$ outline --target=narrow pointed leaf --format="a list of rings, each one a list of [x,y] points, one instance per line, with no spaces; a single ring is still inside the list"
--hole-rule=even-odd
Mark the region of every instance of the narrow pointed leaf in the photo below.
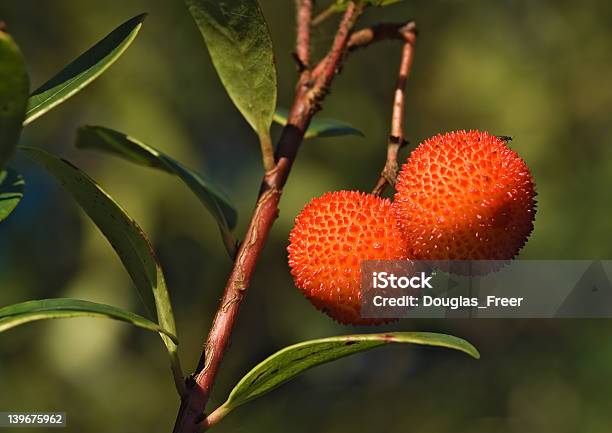
[[[0,171],[0,221],[2,221],[8,217],[18,204],[23,196],[25,182],[22,176],[10,168],[4,171]]]
[[[157,324],[139,315],[113,306],[76,299],[68,298],[57,298],[29,301],[0,308],[0,333],[26,323],[41,320],[82,317],[93,317],[113,319],[129,323],[138,327],[163,334],[176,342],[176,336],[161,327]]]
[[[309,369],[331,361],[391,343],[409,343],[423,345],[444,347],[464,352],[475,358],[479,358],[479,352],[468,342],[459,338],[442,334],[422,332],[394,332],[396,333],[350,335],[327,338],[303,342],[285,348],[272,355],[256,366],[241,379],[231,392],[229,397],[222,407],[222,411],[226,412],[236,407],[265,394]]]
[[[106,128],[98,126],[84,126],[78,129],[76,146],[80,148],[93,149],[108,152],[134,163],[155,168],[177,176],[185,183],[214,217],[217,223],[227,250],[231,257],[235,257],[236,242],[231,231],[235,227],[237,220],[237,213],[229,199],[214,186],[211,182],[160,151],[125,134]]]
[[[149,241],[140,227],[111,197],[88,176],[72,164],[41,149],[26,147],[19,147],[25,154],[43,167],[60,182],[97,226],[113,247],[133,281],[150,316],[156,311],[159,325],[171,334],[176,334],[175,321],[168,292],[161,267]],[[176,344],[167,337],[161,336],[167,347],[174,367],[178,361]]]
[[[26,110],[29,88],[29,80],[22,55],[18,47],[8,34],[0,30],[0,172],[7,161],[12,155],[18,143]]]
[[[333,137],[349,135],[364,137],[363,132],[346,122],[328,118],[323,118],[315,117],[312,121],[303,138],[329,137]],[[284,126],[287,122],[288,114],[287,110],[278,108],[274,115],[274,121],[279,124]]]
[[[277,89],[277,82],[272,43],[265,19],[256,0],[186,0],[187,5],[206,43],[213,63],[225,88],[235,105],[259,136],[268,136],[276,103]]]
[[[19,147],[27,156],[42,166],[61,183],[64,188],[68,191],[97,226],[114,248],[134,282],[149,314],[155,312],[154,292],[159,290],[160,286],[165,286],[161,272],[149,242],[138,225],[108,194],[83,172],[69,162],[38,148]]]
[[[141,14],[125,22],[114,30],[99,42],[80,56],[47,82],[37,89],[30,95],[26,117],[24,125],[28,124],[63,102],[83,89],[104,72],[120,57],[133,41],[138,33],[147,14]]]

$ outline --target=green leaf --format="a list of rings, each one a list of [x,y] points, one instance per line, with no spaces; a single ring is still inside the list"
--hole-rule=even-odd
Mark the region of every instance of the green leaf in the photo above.
[[[98,126],[84,126],[78,129],[76,147],[100,150],[116,155],[134,163],[159,169],[171,174],[177,175],[191,190],[214,217],[219,227],[226,248],[231,257],[235,257],[236,243],[231,231],[235,228],[237,220],[237,212],[229,200],[212,183],[165,154],[152,147],[122,133],[106,128]]]
[[[23,192],[25,183],[23,177],[10,168],[4,171],[0,171],[0,221],[2,221],[8,217],[18,204],[23,196]]]
[[[63,102],[83,89],[104,72],[120,57],[133,41],[138,33],[147,14],[141,14],[123,23],[95,45],[80,56],[47,82],[33,92],[29,99],[27,113],[24,125],[28,124]]]
[[[206,43],[213,63],[231,99],[248,122],[257,133],[262,141],[268,136],[276,103],[277,89],[277,80],[272,43],[263,14],[256,0],[186,0],[187,5]]]
[[[29,81],[23,57],[18,47],[9,35],[0,30],[0,171],[12,155],[18,142],[21,132],[23,119],[25,115],[29,90]]]
[[[390,5],[401,1],[403,0],[361,0],[361,3],[365,6],[374,6],[381,7]],[[335,6],[335,10],[339,12],[340,11],[344,11],[347,7],[351,0],[337,0]]]
[[[90,178],[76,167],[67,161],[59,158],[41,149],[26,147],[19,147],[27,156],[42,166],[60,182],[65,189],[69,192],[98,227],[114,248],[134,282],[149,314],[155,312],[154,293],[161,289],[165,291],[165,285],[162,274],[149,242],[140,228],[115,201]]]
[[[465,352],[475,358],[479,358],[479,352],[468,342],[459,338],[442,334],[422,332],[394,332],[396,333],[349,335],[327,338],[303,342],[285,348],[277,352],[256,366],[241,379],[231,392],[229,397],[222,407],[221,412],[226,412],[265,394],[309,369],[328,362],[390,343],[409,343],[423,345],[445,347]]]
[[[168,292],[161,267],[150,243],[142,230],[132,218],[101,188],[88,176],[72,164],[41,149],[26,147],[19,147],[27,156],[42,166],[61,183],[93,221],[113,247],[133,281],[144,303],[149,315],[156,311],[159,325],[170,333],[176,334],[175,321]],[[179,364],[176,344],[167,337],[162,336],[170,355],[177,388],[184,386]]]
[[[348,123],[333,119],[327,118],[321,118],[315,117],[312,121],[303,138],[329,137],[333,137],[349,135],[365,137],[363,133]],[[274,115],[274,121],[282,126],[286,125],[288,116],[288,111],[284,109],[278,108]]]
[[[7,330],[26,323],[41,320],[80,317],[90,317],[107,318],[130,323],[138,327],[163,334],[176,342],[176,335],[164,329],[157,324],[145,318],[134,313],[111,306],[77,299],[65,298],[57,298],[29,301],[0,308],[0,333]]]

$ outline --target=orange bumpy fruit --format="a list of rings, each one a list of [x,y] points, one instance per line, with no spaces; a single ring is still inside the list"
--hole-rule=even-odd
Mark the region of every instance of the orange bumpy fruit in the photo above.
[[[311,201],[296,218],[295,225],[290,234],[290,244],[288,248],[291,273],[297,286],[316,308],[320,309],[339,322],[345,324],[363,325],[385,323],[386,319],[365,319],[360,317],[360,281],[361,275],[360,264],[362,260],[398,260],[406,258],[407,244],[398,231],[397,222],[390,201],[370,194],[352,191],[329,192]]]
[[[409,245],[409,257],[419,260],[507,260],[513,258],[523,246],[532,230],[536,208],[534,182],[525,162],[499,138],[488,133],[473,130],[452,132],[442,135],[437,135],[421,143],[403,166],[398,178],[394,206],[402,232]]]

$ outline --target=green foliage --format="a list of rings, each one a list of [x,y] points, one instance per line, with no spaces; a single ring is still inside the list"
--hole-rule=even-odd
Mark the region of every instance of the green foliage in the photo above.
[[[269,132],[276,104],[277,90],[277,79],[272,42],[264,16],[256,0],[186,0],[187,5],[206,43],[213,63],[225,88],[233,102],[263,142],[270,143]]]
[[[13,211],[20,201],[23,196],[23,193],[25,182],[22,176],[10,168],[0,172],[0,222],[7,218],[12,211]]]
[[[114,248],[134,282],[149,314],[156,312],[154,294],[166,291],[163,275],[155,257],[151,246],[141,229],[113,199],[88,176],[72,164],[41,149],[22,147],[20,149],[29,157],[43,167],[60,182],[65,189],[69,192],[102,232]]]
[[[150,243],[142,230],[132,218],[101,188],[88,176],[72,164],[41,149],[22,147],[20,149],[29,157],[42,166],[61,183],[93,221],[115,250],[133,281],[150,315],[156,311],[159,325],[170,333],[177,334],[171,303],[161,267]],[[179,369],[176,343],[166,337],[162,336],[169,352],[175,373],[175,380],[179,379]]]
[[[442,334],[422,332],[394,332],[394,333],[350,335],[326,338],[299,343],[285,348],[272,355],[256,366],[243,377],[231,392],[229,397],[222,407],[224,411],[228,411],[265,394],[309,369],[350,355],[368,350],[391,343],[407,343],[450,348],[464,352],[478,359],[480,355],[476,349],[468,342],[459,338]]]
[[[83,89],[104,72],[119,58],[130,45],[138,33],[147,14],[141,14],[125,22],[67,66],[55,76],[33,92],[28,102],[27,114],[24,124],[28,124]]]
[[[0,30],[0,171],[13,153],[18,142],[22,127],[22,123],[25,116],[29,87],[29,80],[22,55],[18,47],[9,35]]]
[[[176,342],[176,335],[164,329],[157,324],[143,317],[128,311],[108,305],[70,298],[55,298],[29,301],[0,308],[0,333],[7,330],[26,323],[41,320],[82,317],[90,317],[107,318],[126,322],[138,327],[162,334]]]
[[[76,147],[94,149],[110,153],[137,164],[152,167],[178,176],[193,192],[214,217],[218,225],[226,248],[231,258],[235,257],[236,249],[236,242],[231,231],[235,227],[237,220],[237,213],[230,201],[209,181],[158,150],[122,133],[106,128],[98,126],[83,126],[78,130]]]
[[[119,320],[159,333],[169,353],[177,391],[184,397],[184,380],[179,361],[175,320],[163,273],[152,247],[142,230],[110,196],[88,176],[70,163],[38,148],[22,147],[23,153],[43,167],[63,185],[112,245],[134,283],[150,317],[146,318],[111,306],[75,299],[51,299],[31,301],[0,308],[0,332],[36,320],[78,317],[101,317]],[[265,157],[271,158],[270,126],[273,121],[284,125],[287,121],[286,110],[276,110],[277,80],[272,43],[264,17],[256,0],[185,0],[205,41],[214,65],[231,99],[260,138]],[[0,169],[17,144],[22,125],[28,124],[84,88],[119,58],[135,38],[146,15],[139,15],[124,23],[33,93],[28,101],[28,79],[19,50],[6,34],[0,32],[0,79],[0,95],[2,99],[0,123]],[[479,353],[469,342],[449,335],[419,332],[397,332],[393,333],[351,335],[312,340],[284,348],[257,365],[239,381],[217,413],[221,417],[238,406],[262,396],[310,368],[390,343],[407,343],[451,348],[479,358]],[[77,133],[77,147],[97,150],[113,154],[133,163],[157,169],[179,177],[215,218],[229,255],[234,259],[237,245],[232,233],[237,221],[237,212],[228,199],[210,182],[164,153],[123,133],[99,126],[82,126]],[[13,171],[0,171],[0,222],[14,209],[23,194],[23,178]],[[346,135],[363,136],[362,132],[348,123],[319,117],[312,122],[304,138],[341,136]],[[360,0],[362,6],[384,6],[401,0]],[[331,12],[345,10],[348,0],[337,0],[330,8]],[[158,324],[152,321],[155,312]]]
[[[323,118],[315,117],[312,121],[303,138],[332,137],[350,135],[364,137],[363,132],[346,122],[328,118]],[[288,111],[278,107],[274,115],[274,121],[282,126],[286,125],[288,116]]]

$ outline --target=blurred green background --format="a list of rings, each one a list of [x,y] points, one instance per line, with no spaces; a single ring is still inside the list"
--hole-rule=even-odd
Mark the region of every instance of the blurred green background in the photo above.
[[[154,241],[166,274],[177,316],[184,368],[192,372],[230,267],[212,218],[177,179],[103,155],[74,149],[75,128],[83,124],[99,124],[126,132],[163,150],[220,183],[240,208],[240,235],[252,210],[262,170],[256,138],[223,91],[197,30],[182,1],[1,0],[0,16],[25,53],[34,88],[126,19],[144,11],[150,13],[137,40],[119,62],[89,88],[25,129],[21,143],[56,151],[90,173],[139,222]],[[420,31],[414,66],[407,90],[406,136],[414,144],[438,132],[474,128],[515,137],[511,145],[528,163],[537,182],[539,206],[535,230],[521,258],[612,258],[610,183],[612,176],[612,3],[605,1],[409,1],[381,9],[370,9],[361,24],[416,18]],[[233,412],[215,432],[416,432],[420,433],[609,432],[612,425],[612,344],[606,344],[612,334],[610,321],[406,320],[379,329],[442,331],[470,339],[483,353],[480,361],[442,349],[389,347],[317,368],[263,398]],[[250,367],[280,347],[306,339],[358,331],[338,324],[313,309],[293,286],[286,263],[287,235],[296,214],[309,199],[331,189],[371,189],[384,160],[392,94],[399,57],[399,45],[390,41],[352,55],[324,105],[323,115],[352,122],[367,136],[306,141],[285,190],[280,213],[243,308],[210,405],[222,402],[233,385]],[[81,319],[28,325],[0,335],[0,410],[67,411],[70,432],[170,432],[178,405],[163,347],[157,336],[109,321]],[[0,226],[0,306],[36,298],[69,296],[104,302],[142,312],[129,279],[109,245],[55,181],[19,155],[10,163],[27,177],[27,193],[15,213]],[[291,54],[294,34],[293,1],[260,0],[274,39],[279,73],[279,106],[290,106],[296,74]],[[334,21],[313,31],[318,54],[330,44]]]

